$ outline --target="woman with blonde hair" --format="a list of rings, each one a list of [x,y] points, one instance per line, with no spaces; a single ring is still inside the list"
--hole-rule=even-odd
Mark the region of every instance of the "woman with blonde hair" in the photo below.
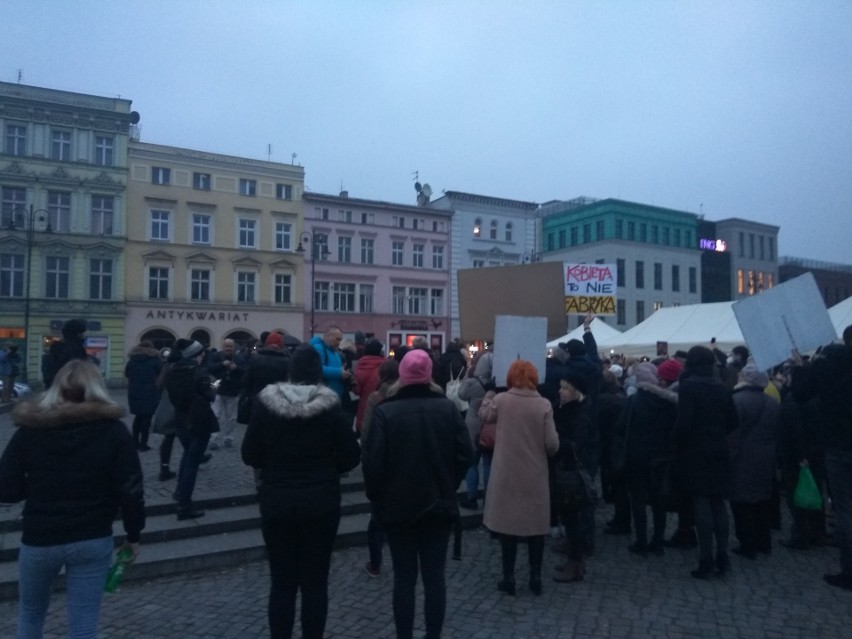
[[[500,535],[503,576],[497,589],[511,595],[515,594],[514,568],[519,538],[527,538],[530,568],[529,587],[538,596],[542,591],[541,571],[545,535],[550,531],[550,501],[548,467],[548,458],[556,453],[559,447],[559,439],[555,428],[551,403],[537,393],[538,375],[533,363],[519,359],[510,366],[507,376],[507,392],[496,395],[493,390],[485,394],[479,413],[482,422],[496,421],[495,443],[488,490],[484,510],[484,524],[490,530]]]
[[[65,566],[69,637],[96,637],[101,600],[113,550],[112,525],[117,513],[121,511],[126,540],[119,550],[129,549],[135,559],[145,521],[142,476],[138,454],[132,436],[120,418],[125,411],[111,400],[98,369],[91,363],[81,360],[71,360],[59,370],[50,388],[36,399],[18,405],[11,415],[17,428],[0,460],[0,502],[26,501],[23,510],[23,528],[19,557],[19,590],[18,637],[34,638],[42,636],[54,579]]]

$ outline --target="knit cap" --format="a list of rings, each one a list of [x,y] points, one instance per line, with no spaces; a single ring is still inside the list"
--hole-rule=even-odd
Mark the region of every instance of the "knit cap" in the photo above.
[[[432,361],[428,353],[419,349],[415,349],[406,353],[401,362],[399,368],[399,379],[402,386],[417,384],[427,384],[431,381],[432,375]]]

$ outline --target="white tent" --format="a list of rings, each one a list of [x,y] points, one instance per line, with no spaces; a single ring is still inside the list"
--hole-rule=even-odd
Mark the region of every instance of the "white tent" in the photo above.
[[[590,324],[590,328],[600,349],[603,350],[607,345],[613,341],[617,341],[621,338],[622,332],[610,326],[605,322],[596,316]],[[580,325],[565,335],[547,343],[548,349],[556,348],[559,343],[566,342],[573,339],[583,340],[584,327]]]
[[[712,303],[661,308],[644,321],[621,334],[619,339],[609,341],[601,345],[601,350],[610,350],[630,356],[643,356],[655,357],[657,342],[667,342],[669,355],[673,355],[676,350],[687,350],[695,345],[710,345],[711,338],[715,337],[717,347],[728,353],[734,346],[745,343],[732,307],[733,302]]]
[[[842,333],[844,329],[852,323],[852,296],[828,309],[829,316],[837,334],[838,338],[842,338]]]

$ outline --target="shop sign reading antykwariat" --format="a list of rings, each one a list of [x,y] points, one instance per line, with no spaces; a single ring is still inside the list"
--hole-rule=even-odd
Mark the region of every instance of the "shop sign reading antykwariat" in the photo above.
[[[617,268],[615,264],[577,264],[563,263],[565,290],[565,314],[577,314],[612,315],[616,314]]]

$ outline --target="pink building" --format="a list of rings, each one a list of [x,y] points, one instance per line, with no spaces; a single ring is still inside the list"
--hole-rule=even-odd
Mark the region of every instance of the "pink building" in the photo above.
[[[359,330],[382,341],[390,352],[396,345],[409,343],[416,336],[424,336],[434,348],[442,352],[451,338],[449,317],[450,229],[453,211],[353,198],[344,191],[338,196],[304,192],[303,199],[304,230],[298,239],[305,261],[305,338],[322,333],[330,325],[337,325],[347,337]]]

